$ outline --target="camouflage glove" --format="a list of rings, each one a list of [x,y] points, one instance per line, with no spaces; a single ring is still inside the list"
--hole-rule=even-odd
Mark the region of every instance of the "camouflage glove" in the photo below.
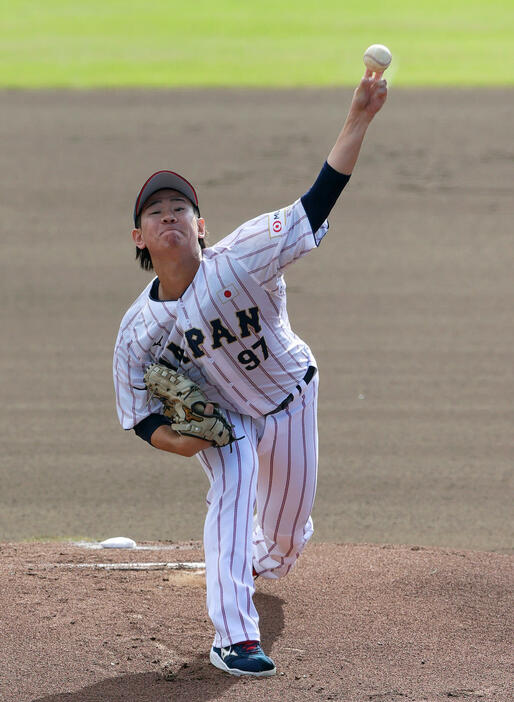
[[[213,402],[214,408],[212,415],[206,414],[205,409],[209,401],[200,388],[187,377],[162,364],[153,363],[147,369],[144,375],[145,384],[151,395],[160,399],[164,407],[164,415],[172,420],[171,428],[178,433],[206,440],[217,446],[225,446],[236,440],[232,427],[220,409]]]

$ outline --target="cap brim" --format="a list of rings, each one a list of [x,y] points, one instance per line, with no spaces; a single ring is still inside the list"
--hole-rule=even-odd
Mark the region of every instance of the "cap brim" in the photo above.
[[[195,190],[191,183],[177,173],[166,170],[162,170],[151,175],[142,187],[137,197],[134,209],[134,223],[140,214],[146,201],[152,194],[159,190],[166,189],[172,189],[184,194],[199,210],[198,198]]]

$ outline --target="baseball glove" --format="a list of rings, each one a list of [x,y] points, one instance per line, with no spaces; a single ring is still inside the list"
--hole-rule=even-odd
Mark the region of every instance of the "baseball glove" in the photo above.
[[[144,382],[151,395],[159,398],[164,406],[164,415],[172,420],[171,428],[178,433],[203,439],[219,447],[230,444],[236,440],[232,427],[220,409],[213,403],[214,409],[212,414],[206,414],[206,405],[209,401],[200,388],[188,378],[163,364],[153,363],[147,369],[144,375]]]

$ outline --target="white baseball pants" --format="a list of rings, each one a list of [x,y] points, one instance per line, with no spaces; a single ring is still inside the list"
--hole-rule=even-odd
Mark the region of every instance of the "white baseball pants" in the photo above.
[[[214,646],[220,647],[247,640],[260,640],[258,614],[253,603],[254,584],[252,566],[261,577],[273,579],[283,577],[293,566],[313,532],[311,514],[316,488],[318,453],[317,420],[317,401],[318,379],[317,374],[305,389],[286,409],[276,414],[256,419],[232,412],[228,413],[237,435],[245,437],[229,447],[207,449],[197,455],[210,481],[207,503],[208,507],[204,530],[208,613],[215,627]]]

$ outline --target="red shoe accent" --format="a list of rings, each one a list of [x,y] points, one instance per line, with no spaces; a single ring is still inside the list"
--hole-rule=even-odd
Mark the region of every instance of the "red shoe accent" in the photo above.
[[[259,641],[254,641],[250,640],[248,641],[240,642],[239,641],[237,645],[242,647],[245,652],[247,653],[251,653],[257,650],[259,646]]]

